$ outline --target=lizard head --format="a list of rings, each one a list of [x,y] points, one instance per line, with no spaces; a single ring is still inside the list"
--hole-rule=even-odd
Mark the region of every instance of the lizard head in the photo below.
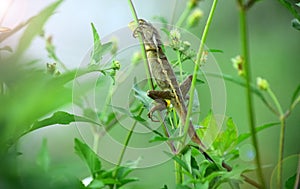
[[[160,38],[158,32],[154,26],[153,28],[153,25],[143,19],[138,19],[138,26],[135,21],[130,22],[129,25],[130,29],[132,29],[133,33],[133,37],[137,38],[140,34],[143,39],[144,43],[149,44],[157,44],[157,42],[160,42]]]

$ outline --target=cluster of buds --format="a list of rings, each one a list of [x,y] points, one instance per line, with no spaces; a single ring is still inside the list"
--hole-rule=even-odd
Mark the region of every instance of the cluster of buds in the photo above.
[[[185,58],[191,58],[195,56],[196,55],[194,50],[190,49],[191,45],[188,41],[185,41],[181,40],[181,36],[180,32],[176,29],[174,29],[170,31],[170,39],[171,39],[170,43],[170,47],[171,47],[175,50],[181,52],[181,54],[185,56]]]
[[[120,68],[120,66],[121,66],[119,61],[115,60],[113,60],[113,61],[110,68],[111,70],[109,73],[110,77],[113,79],[113,83],[115,83],[115,79],[116,73]]]
[[[187,25],[189,28],[197,26],[199,22],[203,17],[204,14],[202,10],[198,8],[196,9],[191,13],[187,19]]]
[[[232,63],[233,63],[233,67],[238,71],[238,75],[240,76],[244,76],[245,75],[244,66],[244,59],[239,55],[231,59]]]
[[[60,75],[60,72],[58,71],[56,63],[51,64],[49,63],[46,64],[47,68],[47,73],[52,74],[50,75],[56,76]]]

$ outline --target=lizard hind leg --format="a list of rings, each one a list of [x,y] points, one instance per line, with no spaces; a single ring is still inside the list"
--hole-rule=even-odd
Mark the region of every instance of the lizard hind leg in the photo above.
[[[188,99],[187,94],[190,89],[192,80],[192,75],[189,75],[180,85],[180,89],[184,98],[184,99]]]

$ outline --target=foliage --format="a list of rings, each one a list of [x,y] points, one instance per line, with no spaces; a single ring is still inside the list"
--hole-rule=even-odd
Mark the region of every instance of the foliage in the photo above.
[[[58,0],[47,7],[35,16],[13,28],[0,28],[0,43],[13,36],[20,30],[24,30],[15,51],[11,46],[0,46],[0,53],[5,52],[10,54],[6,57],[0,56],[1,61],[0,70],[0,173],[1,187],[10,188],[114,188],[124,188],[132,186],[128,183],[136,182],[140,179],[129,176],[136,168],[134,164],[123,163],[123,158],[129,143],[132,138],[134,128],[138,123],[152,132],[153,136],[148,143],[165,142],[170,146],[170,152],[164,152],[175,164],[176,189],[206,188],[210,189],[226,187],[239,188],[246,182],[254,187],[264,187],[263,178],[258,178],[259,182],[248,178],[247,173],[262,169],[260,163],[250,164],[239,161],[241,144],[251,137],[258,157],[259,152],[255,143],[255,138],[259,133],[272,127],[280,125],[280,139],[278,161],[278,187],[290,188],[295,186],[297,172],[283,183],[281,162],[283,158],[283,152],[286,121],[288,117],[300,101],[300,84],[292,95],[289,107],[284,111],[272,89],[272,82],[259,78],[256,86],[247,75],[249,71],[247,67],[248,61],[247,54],[239,55],[238,64],[235,64],[239,77],[235,77],[227,74],[213,76],[224,79],[247,89],[249,95],[256,95],[270,111],[277,117],[278,121],[252,127],[252,131],[240,134],[234,122],[234,117],[227,118],[225,124],[220,126],[212,110],[199,122],[202,127],[197,128],[197,135],[204,139],[206,143],[211,143],[211,147],[205,152],[193,143],[183,144],[184,136],[179,119],[171,105],[168,109],[166,118],[157,116],[162,128],[156,130],[151,127],[152,122],[146,117],[145,112],[151,108],[151,100],[145,91],[151,89],[144,85],[135,83],[132,87],[134,99],[129,103],[129,111],[123,108],[110,105],[117,73],[120,68],[120,62],[114,57],[109,66],[100,64],[104,56],[116,53],[116,42],[102,43],[95,25],[91,24],[93,39],[93,47],[90,53],[90,61],[86,67],[73,70],[69,70],[57,55],[55,46],[52,42],[52,36],[47,36],[44,30],[44,26],[57,9],[64,1]],[[94,146],[90,147],[87,143],[75,137],[74,144],[74,152],[88,168],[91,182],[84,185],[81,179],[71,176],[62,171],[56,171],[52,161],[47,139],[43,139],[34,164],[24,168],[18,168],[18,158],[24,155],[18,151],[18,144],[21,137],[40,129],[55,125],[63,125],[67,126],[81,122],[88,124],[92,128]],[[167,18],[157,17],[164,24],[162,30],[169,37],[171,52],[177,56],[171,65],[180,71],[175,73],[180,79],[192,73],[183,69],[183,65],[189,62],[196,63],[194,75],[198,76],[197,65],[202,65],[207,53],[223,53],[223,50],[210,49],[204,50],[204,44],[213,14],[213,10],[206,25],[198,54],[191,48],[193,41],[185,41],[178,30],[169,30]],[[110,132],[124,117],[134,120],[126,138],[117,164],[110,168],[106,167],[102,160],[98,155],[98,143],[104,132]],[[104,85],[101,80],[109,81],[109,86],[104,104],[101,110],[92,109],[87,104],[85,96],[93,87],[86,84],[74,97],[71,83],[76,83],[79,77],[93,73],[99,73],[101,78],[96,85],[101,89],[105,89]],[[191,0],[186,3],[186,7],[175,26],[189,29],[195,27],[202,21],[204,13],[199,8],[200,1]],[[47,53],[52,62],[46,63],[33,59],[26,59],[23,55],[30,46],[34,39],[39,36],[45,40]],[[292,26],[299,30],[299,14],[296,7],[300,4],[293,5],[285,0],[278,0],[292,13],[295,18],[292,22]],[[257,1],[250,0],[246,2],[237,0],[238,4],[241,8],[242,14],[253,6]],[[84,113],[80,116],[64,109],[73,103]],[[205,85],[205,82],[196,77],[195,82]],[[136,66],[140,59],[140,55],[138,60],[133,62],[131,66]],[[172,188],[163,182],[163,189]],[[255,110],[250,100],[248,106],[253,108],[249,113]],[[191,102],[193,95],[195,85],[192,85]],[[241,18],[242,24],[246,21]]]

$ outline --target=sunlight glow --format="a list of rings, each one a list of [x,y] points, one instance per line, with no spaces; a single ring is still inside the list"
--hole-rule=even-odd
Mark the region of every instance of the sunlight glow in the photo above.
[[[0,26],[12,28],[13,27],[18,23],[23,20],[24,14],[27,7],[28,1],[26,0],[19,1],[9,0],[0,0]]]
[[[6,14],[8,10],[7,10],[9,6],[10,3],[11,5],[11,0],[0,0],[0,25],[1,23],[2,22],[4,17],[5,17],[5,13]]]

